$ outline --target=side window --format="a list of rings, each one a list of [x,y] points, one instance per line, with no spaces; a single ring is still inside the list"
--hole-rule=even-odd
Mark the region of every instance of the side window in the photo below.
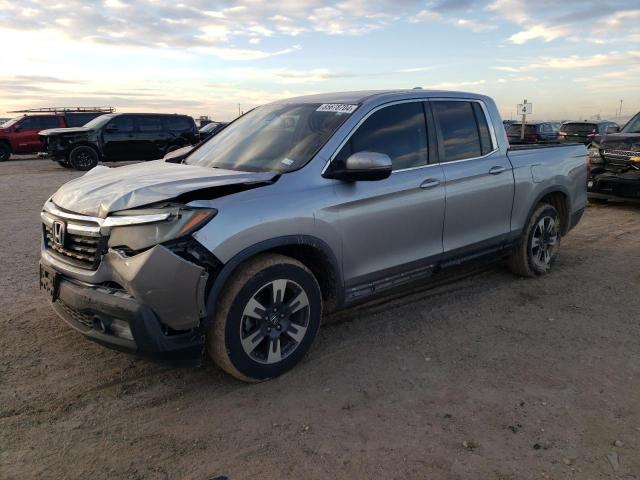
[[[187,131],[192,128],[192,124],[187,117],[181,116],[166,116],[165,119],[165,124],[167,129],[171,131],[178,132]]]
[[[137,119],[138,130],[141,132],[157,132],[163,130],[162,125],[161,117],[155,116],[138,116]]]
[[[59,125],[58,117],[56,116],[44,116],[40,117],[40,128],[45,129],[57,128]]]
[[[441,133],[443,150],[440,161],[447,162],[482,156],[482,150],[480,133],[472,105],[478,102],[452,101],[433,101],[433,111]]]
[[[40,128],[39,127],[38,117],[27,117],[19,124],[19,128],[23,130]]]
[[[478,102],[471,102],[474,113],[478,126],[480,136],[481,146],[481,152],[483,156],[491,152],[495,147],[492,140],[488,125],[486,116],[482,107]]]
[[[117,131],[123,133],[132,132],[134,129],[133,118],[128,116],[120,116],[116,117],[108,123],[108,127],[116,127]]]
[[[368,151],[387,154],[391,158],[394,170],[423,166],[428,163],[426,124],[422,102],[411,102],[398,104],[383,108],[374,113],[360,126],[343,147],[338,154],[335,161],[344,162],[351,154],[363,151]]]

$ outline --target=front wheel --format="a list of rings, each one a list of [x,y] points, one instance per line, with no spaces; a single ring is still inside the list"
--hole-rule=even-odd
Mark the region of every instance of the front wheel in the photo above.
[[[78,146],[72,150],[69,156],[69,163],[71,167],[77,170],[86,171],[92,169],[97,165],[99,160],[98,153],[92,148],[88,146]]]
[[[526,277],[534,277],[547,274],[555,261],[560,247],[560,219],[557,210],[550,204],[542,203],[537,207],[526,226],[520,243],[509,259],[508,264],[511,271],[518,275]]]
[[[319,328],[322,310],[321,290],[311,270],[296,260],[279,254],[266,254],[257,257],[242,265],[229,281],[222,294],[218,303],[215,316],[207,334],[208,351],[215,364],[242,381],[257,382],[279,376],[294,367],[310,348]]]
[[[9,160],[9,159],[11,155],[11,148],[5,143],[0,143],[0,161],[4,161]]]

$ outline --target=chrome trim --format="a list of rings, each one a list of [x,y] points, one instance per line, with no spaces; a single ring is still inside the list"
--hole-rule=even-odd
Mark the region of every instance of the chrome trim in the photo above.
[[[94,226],[85,225],[74,223],[67,223],[66,228],[67,232],[73,234],[100,237],[100,227],[98,226],[92,227]],[[52,226],[55,219],[52,215],[47,212],[41,212],[41,216],[42,222],[46,225],[50,227]]]
[[[424,165],[402,169],[394,170],[390,173],[410,171],[440,165],[449,164],[481,159],[489,156],[499,151],[499,147],[494,126],[485,103],[479,99],[466,98],[430,97],[422,97],[418,98],[398,100],[379,105],[367,113],[350,131],[330,157],[321,171],[322,176],[329,167],[332,162],[343,147],[363,123],[374,113],[381,109],[398,104],[419,102],[442,101],[474,102],[479,103],[484,113],[488,126],[493,148],[490,152],[481,156],[445,162],[431,163]]]
[[[170,212],[165,213],[144,215],[112,216],[103,218],[81,215],[65,212],[59,209],[51,202],[47,202],[44,206],[45,211],[55,216],[71,220],[75,220],[83,222],[95,223],[102,227],[110,227],[150,223],[163,221],[170,217]]]

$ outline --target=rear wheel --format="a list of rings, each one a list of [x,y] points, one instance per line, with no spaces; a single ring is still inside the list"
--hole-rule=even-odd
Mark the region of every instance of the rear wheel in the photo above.
[[[520,244],[510,257],[508,262],[510,270],[517,275],[528,277],[534,277],[546,274],[550,271],[552,266],[556,259],[560,245],[560,218],[556,209],[550,204],[542,203],[537,207],[525,228],[524,235]]]
[[[227,372],[243,381],[256,382],[279,376],[294,367],[309,349],[319,328],[322,308],[321,292],[318,283],[310,270],[297,260],[278,254],[264,254],[243,264],[229,281],[219,300],[215,316],[207,334],[208,351],[214,362]]]
[[[78,146],[72,150],[69,156],[69,163],[71,167],[77,170],[86,171],[95,167],[98,163],[99,158],[97,152],[92,148],[88,146]]]
[[[11,150],[9,146],[5,143],[0,143],[0,161],[4,161],[9,160],[9,159],[11,155]]]

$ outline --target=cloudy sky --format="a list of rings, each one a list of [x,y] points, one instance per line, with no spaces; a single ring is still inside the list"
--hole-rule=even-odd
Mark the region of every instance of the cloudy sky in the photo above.
[[[239,103],[243,110],[279,98],[324,91],[417,87],[464,90],[489,94],[495,98],[504,117],[509,118],[524,96],[534,104],[534,117],[551,119],[584,118],[597,114],[611,118],[623,98],[623,116],[640,110],[640,3],[636,0],[498,0],[487,2],[472,0],[348,0],[342,1],[296,0],[246,1],[164,0],[64,0],[0,0],[0,117],[10,110],[27,107],[113,105],[120,111],[168,111],[230,119],[237,114]]]

